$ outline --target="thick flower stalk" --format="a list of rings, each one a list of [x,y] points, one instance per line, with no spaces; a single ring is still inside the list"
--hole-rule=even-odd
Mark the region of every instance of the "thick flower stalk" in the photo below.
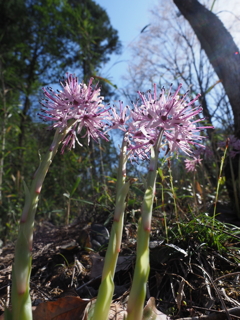
[[[129,188],[129,182],[126,182],[126,165],[128,157],[127,148],[127,142],[124,137],[123,140],[120,154],[117,178],[116,197],[116,202],[115,206],[114,219],[111,231],[110,239],[107,250],[105,258],[103,271],[102,276],[101,284],[99,290],[96,302],[94,306],[94,312],[92,320],[108,320],[109,312],[114,290],[114,283],[113,281],[118,257],[121,247],[125,205],[126,205],[125,201]]]
[[[181,87],[180,84],[177,90],[172,96],[170,91],[166,97],[164,88],[158,97],[156,87],[154,86],[153,96],[149,90],[147,97],[139,92],[142,103],[139,107],[136,103],[131,113],[133,121],[129,129],[129,149],[133,154],[133,158],[138,158],[145,159],[150,157],[150,162],[146,189],[141,209],[141,217],[138,228],[137,247],[137,255],[133,281],[128,302],[127,311],[127,320],[142,320],[144,302],[146,294],[146,287],[149,271],[149,240],[151,228],[151,222],[156,180],[158,156],[163,143],[168,145],[166,153],[181,150],[188,155],[192,155],[193,151],[192,147],[195,145],[205,147],[197,141],[201,141],[204,137],[200,136],[200,130],[209,127],[197,127],[197,123],[202,119],[192,120],[203,110],[199,107],[193,106],[198,97],[189,102],[186,101],[188,95],[186,94],[179,98],[178,94]]]
[[[54,92],[50,87],[48,90],[43,89],[46,98],[42,103],[42,114],[39,116],[44,120],[53,122],[52,128],[57,128],[53,141],[48,151],[42,160],[34,176],[30,190],[25,184],[25,203],[20,222],[20,227],[15,249],[15,254],[12,275],[12,290],[11,294],[12,312],[6,310],[5,315],[5,319],[18,320],[32,320],[32,312],[31,301],[29,293],[29,283],[31,270],[32,248],[33,230],[35,214],[37,209],[39,197],[45,177],[61,142],[63,153],[66,147],[71,148],[75,146],[75,140],[81,145],[77,137],[84,127],[86,131],[82,137],[88,136],[88,142],[91,137],[96,140],[100,138],[108,139],[104,133],[105,126],[107,128],[107,122],[110,115],[102,103],[103,97],[100,96],[100,89],[96,88],[92,89],[92,78],[89,82],[88,86],[78,82],[74,76],[69,75],[66,80],[62,85],[63,91]]]
[[[151,229],[151,221],[152,215],[153,201],[155,193],[157,172],[158,156],[159,151],[163,134],[163,130],[160,130],[155,146],[151,150],[151,155],[147,180],[147,184],[141,209],[141,216],[138,227],[137,240],[137,254],[134,274],[131,292],[130,293],[127,308],[127,320],[142,320],[143,312],[143,308],[146,295],[146,287],[148,279],[150,269],[149,258],[149,241]]]
[[[20,222],[20,226],[17,240],[15,248],[15,253],[12,274],[12,288],[11,292],[12,314],[8,312],[4,319],[20,320],[32,320],[32,307],[29,292],[29,284],[31,271],[32,251],[32,245],[34,221],[36,210],[38,205],[39,197],[44,180],[50,166],[53,158],[57,151],[58,147],[65,135],[65,131],[59,134],[59,128],[55,134],[53,142],[54,147],[49,150],[41,162],[38,169],[35,174],[30,190],[29,190],[25,184],[25,203]]]

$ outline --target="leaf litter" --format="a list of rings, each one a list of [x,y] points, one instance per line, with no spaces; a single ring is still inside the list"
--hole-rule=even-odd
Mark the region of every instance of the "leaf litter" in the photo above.
[[[224,251],[200,241],[199,223],[195,231],[186,231],[182,237],[169,237],[168,242],[163,237],[159,237],[159,219],[155,218],[153,225],[150,252],[151,269],[149,279],[146,304],[144,312],[143,320],[194,319],[231,319],[230,313],[240,318],[240,270],[239,266],[240,252],[233,241],[224,244],[229,249]],[[31,280],[31,295],[33,303],[33,320],[87,319],[87,315],[97,295],[97,291],[101,280],[101,272],[103,265],[106,246],[93,247],[93,232],[89,223],[84,226],[82,222],[63,227],[57,227],[45,222],[37,226],[34,238],[33,261]],[[125,228],[122,249],[119,259],[114,280],[116,288],[113,299],[109,319],[122,320],[126,314],[126,304],[131,284],[134,266],[136,249],[136,223],[128,223]],[[4,304],[9,304],[9,298],[11,282],[11,266],[13,259],[14,245],[10,243],[2,248],[2,254],[0,258],[0,310],[3,315]],[[232,235],[231,228],[225,226],[224,230]],[[239,233],[235,228],[236,239]]]

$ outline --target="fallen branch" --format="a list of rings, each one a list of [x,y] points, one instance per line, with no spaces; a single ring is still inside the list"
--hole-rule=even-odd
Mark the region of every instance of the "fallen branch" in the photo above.
[[[212,313],[208,315],[198,316],[194,317],[178,318],[177,320],[214,320],[226,320],[228,316],[228,315],[233,316],[240,319],[240,307],[236,307],[234,308],[228,309],[228,314],[224,311],[217,311]]]

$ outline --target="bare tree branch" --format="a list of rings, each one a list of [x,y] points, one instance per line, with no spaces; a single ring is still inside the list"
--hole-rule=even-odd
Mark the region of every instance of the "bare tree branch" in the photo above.
[[[234,119],[234,125],[235,135],[240,138],[240,57],[239,50],[231,35],[217,16],[206,8],[196,0],[173,0],[173,1],[187,21],[189,22],[199,40],[202,47],[205,51],[215,71],[222,83],[224,87],[233,111]]]

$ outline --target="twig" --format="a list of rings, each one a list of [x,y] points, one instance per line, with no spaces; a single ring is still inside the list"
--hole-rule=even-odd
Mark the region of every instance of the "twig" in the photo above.
[[[193,264],[202,270],[208,277],[212,285],[215,290],[220,301],[222,306],[225,311],[227,320],[231,320],[231,318],[227,309],[224,301],[219,293],[218,289],[214,283],[214,282],[211,277],[208,273],[202,266],[195,264]],[[221,319],[216,319],[219,320]]]

